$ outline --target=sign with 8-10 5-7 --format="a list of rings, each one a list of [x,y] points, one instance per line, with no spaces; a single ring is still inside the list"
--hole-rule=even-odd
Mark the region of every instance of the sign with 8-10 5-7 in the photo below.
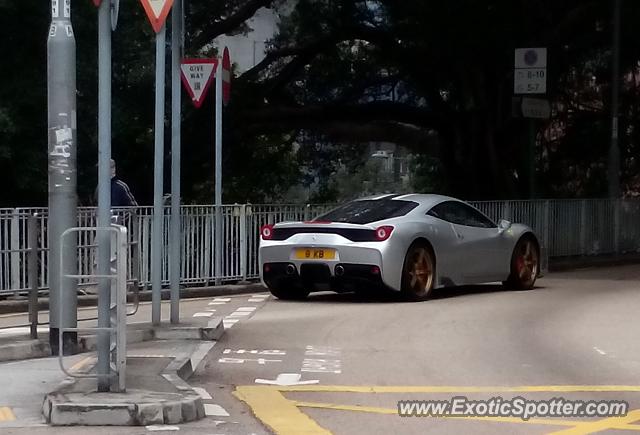
[[[514,94],[546,94],[547,69],[547,48],[520,48],[515,50],[514,69]]]

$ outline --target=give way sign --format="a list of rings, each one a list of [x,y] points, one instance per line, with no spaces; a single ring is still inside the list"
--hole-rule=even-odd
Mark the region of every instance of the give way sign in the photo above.
[[[181,75],[182,81],[196,108],[199,108],[206,97],[207,92],[213,80],[218,64],[218,60],[214,58],[210,59],[183,59],[181,63]]]
[[[173,0],[140,0],[155,32],[159,33],[162,29],[173,4]]]

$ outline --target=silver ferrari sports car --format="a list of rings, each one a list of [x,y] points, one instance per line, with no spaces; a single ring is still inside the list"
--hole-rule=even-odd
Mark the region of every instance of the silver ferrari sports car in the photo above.
[[[366,292],[374,288],[384,288],[399,292],[406,300],[427,300],[434,288],[502,281],[506,287],[516,289],[531,289],[540,273],[541,247],[537,237],[529,226],[503,220],[497,224],[471,205],[454,198],[431,194],[378,195],[349,202],[309,222],[286,222],[262,226],[259,248],[261,279],[274,296],[283,299],[302,299],[313,291],[349,291]]]

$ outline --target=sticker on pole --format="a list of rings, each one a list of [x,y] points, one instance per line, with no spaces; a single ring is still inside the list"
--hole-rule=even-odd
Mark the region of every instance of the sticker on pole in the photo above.
[[[153,28],[156,33],[159,33],[162,29],[173,4],[173,0],[140,0],[144,8]]]
[[[182,81],[196,108],[199,108],[206,97],[207,92],[213,80],[218,63],[218,59],[183,59],[181,65],[181,75]]]
[[[222,89],[223,90],[222,95],[223,102],[226,106],[229,103],[231,95],[231,65],[229,51],[227,47],[225,47],[223,52],[222,67],[222,82],[223,80]]]

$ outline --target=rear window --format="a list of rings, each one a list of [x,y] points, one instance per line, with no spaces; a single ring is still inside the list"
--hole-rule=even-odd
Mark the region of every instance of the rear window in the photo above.
[[[326,221],[357,224],[367,224],[373,222],[405,215],[418,206],[418,203],[411,201],[385,199],[380,200],[363,200],[350,202],[321,216],[317,217],[315,221]]]

